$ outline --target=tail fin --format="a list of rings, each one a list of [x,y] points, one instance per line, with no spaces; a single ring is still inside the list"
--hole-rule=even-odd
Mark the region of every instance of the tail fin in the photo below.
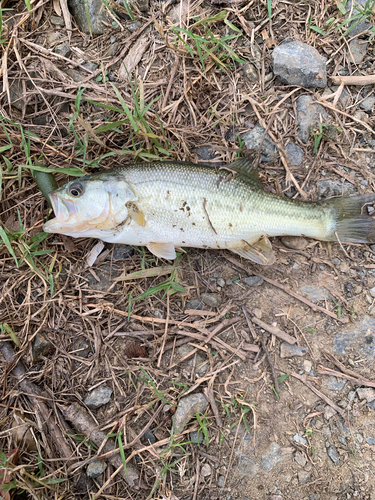
[[[337,241],[338,238],[341,242],[354,243],[375,243],[375,218],[368,215],[368,206],[375,203],[375,192],[370,194],[358,195],[350,197],[340,197],[320,202],[326,207],[335,212],[335,224],[333,225],[331,234],[327,238],[328,241]]]

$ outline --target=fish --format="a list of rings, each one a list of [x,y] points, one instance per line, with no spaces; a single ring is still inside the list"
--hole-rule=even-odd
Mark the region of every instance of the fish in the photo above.
[[[249,159],[239,158],[227,166],[216,168],[210,166],[177,161],[136,163],[124,165],[73,180],[49,194],[55,217],[44,224],[43,231],[77,237],[97,238],[105,242],[138,246],[146,246],[151,253],[160,258],[171,260],[176,259],[176,251],[190,247],[205,249],[226,249],[258,264],[271,265],[276,261],[270,238],[278,236],[303,236],[325,241],[334,241],[344,243],[371,243],[375,241],[375,221],[368,213],[367,206],[375,201],[375,193],[333,198],[327,200],[311,202],[291,199],[265,191],[260,181],[258,171]]]

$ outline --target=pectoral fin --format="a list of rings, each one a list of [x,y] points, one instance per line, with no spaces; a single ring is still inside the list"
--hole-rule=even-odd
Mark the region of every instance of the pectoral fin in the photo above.
[[[127,202],[126,205],[128,212],[129,217],[140,226],[145,227],[146,223],[145,215],[143,211],[138,207],[136,203],[132,202]]]
[[[251,244],[243,240],[243,244],[241,247],[233,248],[232,247],[231,251],[247,259],[251,260],[256,263],[263,265],[272,265],[275,261],[275,254],[273,250],[272,251],[272,246],[269,240],[266,236],[262,236],[259,240]]]
[[[150,242],[147,246],[148,250],[157,257],[166,259],[170,260],[174,260],[176,257],[175,247],[173,243],[169,242],[164,243]]]

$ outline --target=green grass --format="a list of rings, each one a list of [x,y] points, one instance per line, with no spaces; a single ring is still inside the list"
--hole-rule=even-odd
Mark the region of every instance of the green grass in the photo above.
[[[308,24],[309,29],[325,37],[332,33],[344,30],[340,38],[346,37],[362,22],[370,19],[374,14],[375,4],[375,0],[367,0],[365,5],[362,6],[354,2],[352,13],[347,19],[342,20],[342,18],[351,12],[347,8],[347,0],[344,0],[336,4],[337,10],[338,10],[337,15],[332,15],[319,26],[312,24],[312,16],[309,17]],[[369,30],[370,34],[369,41],[375,36],[375,27],[373,27]],[[327,12],[329,6],[326,6],[323,15]]]
[[[111,81],[110,83],[118,99],[119,106],[115,106],[93,101],[88,99],[86,101],[105,110],[112,112],[120,116],[108,118],[106,123],[97,127],[93,130],[96,135],[105,134],[115,130],[118,134],[130,136],[132,147],[128,149],[121,149],[105,154],[88,164],[90,166],[98,166],[98,162],[104,158],[116,155],[126,156],[147,161],[154,160],[162,160],[170,157],[173,149],[172,145],[166,140],[164,131],[161,121],[153,109],[154,104],[160,99],[161,95],[154,98],[148,103],[145,102],[143,83],[129,80],[130,84],[132,100],[131,104],[126,102],[118,88]],[[158,123],[161,131],[161,135],[156,134],[149,124],[153,121]],[[122,125],[128,125],[127,129],[123,131]],[[80,97],[84,99],[83,90]],[[153,114],[154,120],[150,119]]]
[[[180,40],[191,57],[195,58],[198,57],[203,69],[206,76],[206,67],[205,62],[207,58],[212,58],[220,68],[226,68],[228,61],[242,63],[246,62],[239,57],[230,46],[228,42],[242,36],[242,32],[227,19],[228,13],[226,10],[220,12],[215,16],[204,19],[198,17],[192,18],[196,21],[187,29],[179,27],[173,27],[172,30],[176,36],[176,41]],[[216,36],[211,29],[212,24],[223,21],[234,33],[220,37]],[[186,39],[182,38],[185,34]]]

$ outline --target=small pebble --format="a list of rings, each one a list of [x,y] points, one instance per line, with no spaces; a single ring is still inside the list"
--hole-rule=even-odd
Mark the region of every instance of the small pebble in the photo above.
[[[204,464],[201,469],[200,473],[203,477],[207,477],[211,475],[212,471],[211,466],[208,464]]]
[[[202,301],[208,306],[214,308],[219,307],[222,301],[221,297],[217,294],[213,293],[203,293],[201,296]]]
[[[293,438],[295,442],[300,443],[304,445],[308,444],[307,443],[306,439],[301,436],[301,435],[297,433],[297,434],[294,435]]]
[[[116,39],[116,38],[113,34],[110,38],[110,42],[111,44],[115,43]]]
[[[328,455],[331,459],[335,465],[339,465],[340,461],[339,456],[336,449],[333,445],[330,445],[327,450]]]
[[[303,467],[305,466],[307,461],[305,455],[298,451],[297,451],[294,456],[295,461],[301,466]]]
[[[260,276],[250,276],[243,279],[244,283],[245,283],[249,286],[258,286],[262,285],[264,281],[262,277]]]
[[[225,477],[223,476],[219,476],[217,484],[219,488],[223,488],[225,483]]]
[[[304,360],[303,365],[304,370],[306,373],[310,373],[310,372],[312,368],[312,362],[309,360]]]
[[[218,278],[217,281],[218,286],[223,287],[225,286],[225,282],[222,278]]]
[[[374,287],[370,289],[369,292],[372,297],[375,298],[375,287]]]
[[[112,388],[102,385],[90,392],[88,396],[83,400],[86,406],[91,409],[97,409],[109,402],[113,391]]]
[[[364,442],[363,441],[363,436],[360,434],[356,434],[357,441],[360,443]]]
[[[371,436],[371,437],[366,438],[366,443],[370,445],[375,445],[375,438]]]
[[[107,466],[105,462],[103,461],[97,461],[90,463],[87,467],[86,472],[87,476],[92,478],[96,478],[102,474],[105,470]]]

